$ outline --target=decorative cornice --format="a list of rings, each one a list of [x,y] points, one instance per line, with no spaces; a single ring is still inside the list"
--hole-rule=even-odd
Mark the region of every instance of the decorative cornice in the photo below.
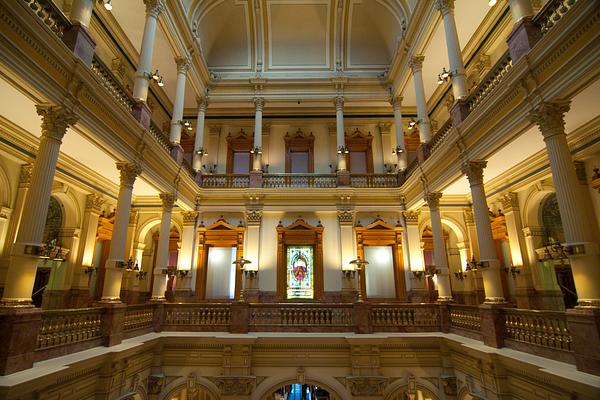
[[[162,202],[162,205],[163,211],[168,211],[172,209],[177,198],[175,194],[170,192],[164,192],[159,194],[159,196]]]
[[[65,134],[68,127],[75,124],[79,118],[71,111],[66,110],[62,106],[50,104],[40,104],[36,106],[37,114],[42,117],[42,122],[41,126],[42,130],[42,136],[56,141],[61,142]]]
[[[468,161],[463,164],[461,170],[467,177],[470,184],[470,186],[481,185],[483,184],[483,171],[487,165],[487,161],[481,160],[474,160],[472,161]]]
[[[541,132],[545,140],[556,135],[565,135],[565,124],[564,115],[570,108],[569,101],[562,101],[560,102],[555,102],[551,103],[547,102],[543,102],[538,105],[529,113],[529,120],[539,126]]]
[[[250,395],[256,384],[256,376],[219,376],[217,377],[209,377],[210,380],[216,384],[220,391],[222,396],[246,396]]]
[[[120,173],[120,182],[121,186],[132,188],[136,178],[141,174],[142,170],[140,165],[136,163],[124,162],[117,162],[116,166]]]
[[[387,385],[389,378],[382,376],[354,376],[350,377],[346,377],[346,384],[353,396],[382,396]]]

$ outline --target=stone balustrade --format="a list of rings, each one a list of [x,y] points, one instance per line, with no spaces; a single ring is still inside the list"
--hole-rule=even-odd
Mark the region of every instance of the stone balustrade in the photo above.
[[[281,330],[296,330],[305,328],[314,331],[330,330],[335,331],[352,331],[352,305],[348,304],[337,304],[325,305],[313,304],[309,305],[301,304],[257,304],[251,306],[250,313],[249,330],[256,331]]]
[[[42,322],[38,332],[36,349],[38,350],[81,342],[101,337],[101,330],[102,308],[85,308],[83,309],[55,310],[50,310],[42,312]]]
[[[517,341],[536,346],[540,346],[565,351],[571,351],[572,338],[567,326],[566,315],[562,312],[510,309],[505,309],[505,322],[506,326],[505,337]]]
[[[440,331],[440,318],[438,306],[432,307],[429,305],[389,305],[375,306],[371,308],[371,319],[374,331],[387,331],[391,330],[412,331]]]
[[[556,24],[577,2],[577,0],[549,0],[544,6],[542,10],[538,13],[534,19],[534,23],[539,26],[541,34],[544,35],[553,28]]]

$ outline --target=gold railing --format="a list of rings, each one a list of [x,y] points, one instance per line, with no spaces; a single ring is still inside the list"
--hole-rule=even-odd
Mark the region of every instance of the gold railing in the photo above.
[[[92,339],[100,338],[102,333],[102,308],[84,308],[80,309],[56,310],[42,311],[42,322],[38,332],[36,350],[81,342]]]
[[[131,306],[128,306],[125,312],[123,327],[124,331],[128,331],[145,328],[149,328],[153,326],[154,314],[154,307],[151,305],[135,305]]]
[[[42,22],[46,26],[61,39],[64,35],[65,30],[69,28],[71,24],[67,17],[63,14],[61,10],[57,8],[53,1],[49,0],[21,0],[27,4],[34,13]]]
[[[253,327],[352,327],[352,305],[311,305],[297,304],[293,305],[289,304],[272,305],[266,304],[264,305],[258,304],[251,307],[249,324],[251,331]]]
[[[391,188],[398,187],[398,179],[396,174],[352,174],[350,177],[350,183],[351,187],[360,188]]]
[[[336,176],[332,174],[265,174],[263,177],[263,188],[292,188],[296,187],[301,188],[332,188],[336,187]]]
[[[430,141],[429,144],[429,148],[430,154],[438,148],[452,128],[453,127],[451,118],[449,118],[437,131]]]
[[[498,60],[494,66],[486,75],[467,99],[467,103],[470,111],[474,110],[499,84],[512,67],[512,61],[508,49],[503,56]]]
[[[229,326],[231,321],[230,314],[230,304],[166,304],[164,325],[183,325],[190,326],[194,325],[201,326],[214,326],[218,327]]]
[[[171,146],[168,136],[153,122],[155,121],[151,121],[150,126],[148,131],[157,141],[167,152],[170,152]]]
[[[505,312],[506,338],[521,342],[560,350],[571,351],[571,345],[572,339],[567,327],[565,312],[541,311],[510,309],[506,308]]]
[[[202,176],[202,188],[247,188],[249,185],[249,175],[241,174],[208,174]]]
[[[450,323],[451,327],[472,331],[479,332],[481,331],[481,316],[479,310],[476,306],[472,306],[450,305]]]
[[[405,305],[391,305],[373,307],[371,310],[371,319],[373,327],[432,327],[434,331],[439,331],[440,321],[439,308],[436,304],[426,305],[417,305],[413,306]]]
[[[135,103],[133,97],[124,89],[122,85],[110,70],[100,59],[97,55],[94,55],[92,62],[91,68],[99,78],[103,86],[117,102],[119,104],[129,112],[131,112]]]
[[[549,30],[553,28],[556,24],[577,2],[577,0],[550,0],[545,5],[541,11],[535,16],[534,21],[539,27],[542,35],[546,34]]]

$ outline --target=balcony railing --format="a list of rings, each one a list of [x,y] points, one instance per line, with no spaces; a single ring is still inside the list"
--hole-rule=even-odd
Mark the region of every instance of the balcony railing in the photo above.
[[[375,306],[371,310],[371,317],[374,330],[379,331],[399,330],[404,331],[439,331],[440,323],[439,308],[433,308],[428,305],[390,305]]]
[[[84,308],[80,309],[54,310],[42,311],[42,322],[38,332],[36,350],[41,350],[61,346],[70,345],[94,339],[101,338],[102,328],[102,308]]]
[[[70,21],[54,3],[52,0],[21,0],[26,3],[43,24],[47,27],[60,38],[62,39],[66,30],[71,27]]]
[[[453,127],[451,118],[449,118],[437,131],[431,139],[429,143],[429,148],[430,154],[434,152],[444,140],[447,134],[451,131]]]
[[[148,330],[153,327],[154,309],[153,305],[147,305],[144,304],[140,305],[134,305],[128,306],[124,316],[123,330],[127,332],[139,330]]]
[[[569,332],[564,312],[540,311],[513,309],[505,309],[506,338],[532,345],[550,348],[558,350],[571,351],[572,336]]]
[[[497,87],[507,73],[512,67],[512,60],[508,51],[506,51],[502,57],[498,60],[494,66],[486,75],[466,100],[470,111],[473,111],[484,99],[488,97],[493,90]]]
[[[116,101],[129,112],[131,112],[135,102],[132,96],[125,90],[123,86],[108,67],[103,63],[97,55],[94,55],[91,67],[100,79],[102,84]]]
[[[198,330],[221,331],[227,331],[231,322],[230,304],[167,304],[165,308],[165,314],[164,325],[167,330],[177,330],[177,327],[185,327],[188,329],[194,325]]]
[[[202,187],[207,188],[224,188],[228,189],[233,188],[247,188],[249,185],[249,175],[239,174],[211,174],[207,175],[203,175],[202,180]]]
[[[263,188],[270,188],[332,188],[336,187],[336,176],[331,174],[265,174],[263,177]]]
[[[352,174],[350,177],[350,186],[356,188],[389,188],[398,187],[398,179],[396,174]]]
[[[249,329],[253,331],[259,331],[276,329],[291,330],[295,331],[308,329],[313,330],[352,331],[352,304],[343,305],[337,304],[328,305],[315,304],[311,305],[299,304],[253,304],[250,308],[250,314]]]
[[[288,188],[333,188],[337,187],[337,177],[333,174],[266,174],[262,176],[262,187],[271,189]],[[398,178],[396,174],[352,174],[350,177],[350,186],[356,188],[394,188],[399,186]],[[221,188],[226,189],[247,188],[250,182],[249,175],[241,174],[208,174],[203,176],[202,181],[202,188]]]
[[[451,305],[450,308],[450,324],[451,328],[456,328],[477,333],[481,332],[481,316],[478,309],[471,306]]]
[[[542,35],[544,35],[553,28],[556,24],[577,2],[577,0],[550,0],[545,5],[541,11],[534,17],[534,23],[539,26]]]

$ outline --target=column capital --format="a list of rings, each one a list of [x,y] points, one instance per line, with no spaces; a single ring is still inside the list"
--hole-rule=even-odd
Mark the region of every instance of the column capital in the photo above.
[[[40,104],[36,106],[37,114],[42,117],[42,122],[41,126],[42,130],[42,136],[51,139],[61,142],[66,132],[68,126],[75,124],[79,118],[71,111],[66,109],[59,105],[47,104]]]
[[[401,96],[394,96],[390,101],[394,111],[400,110],[403,99],[403,97]]]
[[[430,210],[437,210],[439,207],[439,203],[442,196],[442,192],[430,192],[425,194],[424,199],[426,203],[427,203]]]
[[[255,109],[256,111],[260,111],[262,112],[264,107],[265,101],[266,100],[262,97],[254,97],[253,101],[255,105]]]
[[[19,177],[19,187],[29,187],[29,186],[31,182],[31,176],[33,168],[33,164],[27,163],[29,164],[25,164],[21,165]]]
[[[518,194],[515,192],[509,192],[500,196],[499,199],[502,205],[502,209],[505,213],[508,212],[519,211]]]
[[[338,209],[337,212],[338,220],[341,226],[342,225],[348,225],[353,223],[355,215],[355,211],[351,209],[346,208],[344,209]]]
[[[337,112],[338,111],[343,111],[344,101],[344,97],[342,96],[336,96],[334,99],[334,104]]]
[[[198,211],[182,211],[181,213],[183,220],[183,224],[184,226],[188,225],[194,225],[196,221],[197,216],[199,215]]]
[[[454,12],[454,0],[435,0],[435,6],[441,13],[443,17]]]
[[[570,103],[567,101],[560,101],[558,102],[543,102],[538,105],[530,112],[529,117],[530,121],[538,125],[541,132],[545,139],[565,133],[564,127],[565,123],[564,118],[564,114],[570,110]]]
[[[472,160],[474,161],[469,161],[463,164],[461,170],[467,177],[471,186],[479,185],[483,184],[483,171],[487,165],[487,161],[481,160]]]
[[[102,210],[102,205],[104,204],[105,200],[101,194],[95,193],[93,193],[86,196],[86,203],[85,210],[100,214]]]
[[[422,70],[422,65],[424,61],[424,56],[420,55],[415,55],[408,60],[408,65],[411,70],[413,74]]]
[[[141,174],[142,170],[140,165],[136,163],[126,162],[117,162],[117,168],[120,172],[120,182],[121,186],[124,186],[132,188],[136,178]]]
[[[164,0],[143,0],[146,7],[146,17],[151,16],[155,18],[159,18],[157,17],[166,9],[165,5]]]
[[[412,224],[418,224],[420,214],[420,210],[406,210],[408,211],[403,211],[402,214],[407,225]]]
[[[245,212],[245,218],[247,225],[251,226],[252,225],[260,225],[262,221],[263,212],[261,208],[250,208],[252,209],[247,209]]]
[[[163,192],[159,194],[160,199],[161,199],[163,211],[167,211],[172,209],[176,200],[176,196],[174,193],[168,192]]]
[[[198,110],[200,112],[206,112],[209,102],[208,97],[204,96],[203,97],[199,97],[197,98]]]
[[[474,224],[475,222],[474,215],[473,211],[471,207],[463,209],[463,211],[464,219],[466,224]]]
[[[184,56],[182,57],[176,57],[175,60],[177,66],[177,70],[178,74],[186,74],[189,70],[191,66],[191,60],[188,56]]]

